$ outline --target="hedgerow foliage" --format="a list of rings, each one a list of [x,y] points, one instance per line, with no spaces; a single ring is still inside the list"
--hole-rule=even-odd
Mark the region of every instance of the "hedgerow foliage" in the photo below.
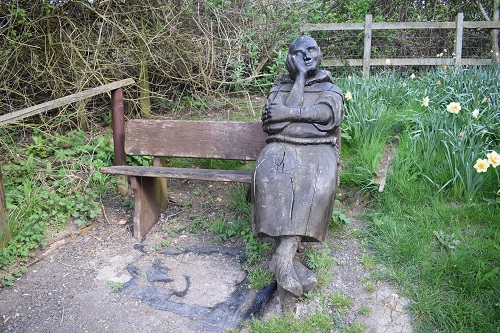
[[[0,4],[0,14],[3,18],[0,51],[0,91],[3,97],[0,114],[9,112],[70,94],[116,80],[130,77],[148,82],[152,97],[171,98],[175,93],[189,90],[207,93],[221,89],[234,90],[237,83],[261,73],[278,48],[285,44],[288,32],[297,29],[298,19],[289,16],[291,5],[286,1],[279,1],[280,5],[270,2],[238,1],[234,3],[220,0],[202,1],[171,1],[167,0],[147,1],[88,1],[84,0],[66,1],[18,0]],[[132,98],[137,98],[139,92],[129,88]]]
[[[272,82],[274,74],[281,69],[283,54],[287,44],[298,34],[301,23],[350,22],[362,22],[366,13],[373,14],[375,20],[398,21],[454,20],[456,13],[465,11],[467,20],[483,19],[475,2],[433,0],[424,2],[367,0],[343,1],[312,0],[308,1],[280,0],[255,1],[249,0],[230,1],[226,0],[159,0],[149,1],[127,0],[7,0],[0,3],[0,17],[2,17],[0,47],[0,115],[131,76],[139,83],[126,89],[132,109],[139,108],[139,99],[145,100],[150,93],[152,107],[159,105],[166,109],[168,102],[180,97],[231,92]],[[88,102],[93,107],[77,104],[77,115],[91,109],[97,114],[103,114],[96,106],[103,104],[98,98]],[[492,8],[493,0],[482,1],[485,8]],[[85,115],[76,119],[78,126],[85,122]],[[74,110],[69,109],[66,116],[73,116]]]

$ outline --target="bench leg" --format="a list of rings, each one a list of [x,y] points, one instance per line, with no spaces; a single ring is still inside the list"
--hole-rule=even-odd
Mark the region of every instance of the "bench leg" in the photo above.
[[[134,192],[135,200],[135,206],[133,222],[134,233],[134,237],[140,242],[144,239],[147,233],[154,225],[159,218],[160,214],[165,210],[167,203],[168,196],[167,191],[167,182],[165,178],[142,177],[138,176],[136,177],[130,177],[131,182],[131,186]]]

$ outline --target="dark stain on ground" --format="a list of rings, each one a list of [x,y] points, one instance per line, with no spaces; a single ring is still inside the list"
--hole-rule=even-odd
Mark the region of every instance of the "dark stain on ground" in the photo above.
[[[235,285],[235,289],[226,300],[210,307],[188,304],[170,300],[172,296],[185,297],[190,287],[190,277],[185,275],[186,285],[185,290],[177,291],[167,287],[168,283],[174,280],[168,277],[169,268],[161,265],[161,261],[156,258],[146,272],[147,284],[140,283],[143,278],[135,266],[130,265],[127,270],[133,277],[123,287],[122,292],[125,296],[140,299],[142,303],[147,304],[153,308],[159,310],[168,311],[189,318],[193,322],[189,329],[213,332],[221,332],[228,329],[234,329],[240,326],[243,321],[251,316],[258,317],[267,302],[271,297],[276,289],[276,282],[258,291],[249,289],[247,276]],[[215,254],[222,254],[245,259],[241,252],[223,248],[191,248],[182,250],[175,249],[163,251],[163,255],[176,255],[191,252],[208,255]]]

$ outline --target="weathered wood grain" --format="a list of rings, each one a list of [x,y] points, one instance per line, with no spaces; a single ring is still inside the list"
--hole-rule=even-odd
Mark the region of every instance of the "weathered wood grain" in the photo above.
[[[125,152],[130,155],[205,158],[243,160],[255,160],[264,146],[267,135],[263,131],[261,122],[204,121],[193,121],[173,120],[169,121],[159,120],[132,120],[127,122],[126,133]]]
[[[248,171],[222,170],[188,168],[153,167],[135,166],[113,166],[111,167],[104,167],[100,169],[101,173],[143,177],[159,177],[164,178],[187,179],[210,181],[231,182],[250,183],[252,172]]]
[[[133,230],[134,236],[138,241],[142,241],[145,237],[147,233],[154,225],[158,219],[160,214],[165,210],[168,200],[168,195],[166,185],[166,179],[162,178],[142,177],[131,177],[131,186],[134,190],[135,204],[133,222],[134,226]]]

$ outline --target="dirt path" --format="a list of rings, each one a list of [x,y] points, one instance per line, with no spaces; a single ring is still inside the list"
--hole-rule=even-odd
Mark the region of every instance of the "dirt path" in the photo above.
[[[244,245],[241,241],[218,244],[213,241],[214,235],[201,229],[193,233],[188,230],[199,215],[212,220],[231,209],[227,204],[231,185],[190,182],[170,182],[170,191],[173,202],[144,242],[138,244],[130,234],[131,209],[119,204],[123,200],[116,198],[105,204],[105,213],[90,229],[72,234],[70,229],[55,235],[54,240],[40,252],[26,274],[15,282],[14,286],[0,290],[0,328],[5,332],[174,332],[180,333],[203,332],[223,332],[238,326],[256,295],[256,291],[249,290],[245,272],[241,269],[241,261],[244,254]],[[323,306],[321,295],[348,294],[353,303],[342,313],[330,306],[327,310],[338,315],[342,327],[356,322],[365,324],[365,332],[411,332],[410,320],[404,310],[407,301],[386,283],[367,280],[370,273],[360,260],[368,251],[358,236],[364,224],[354,217],[354,211],[350,216],[351,224],[329,238],[325,242],[336,262],[330,282],[312,297],[301,301],[297,308],[297,316],[307,316]],[[263,310],[262,316],[280,315],[278,300],[273,295]],[[128,220],[127,224],[117,224],[121,220]]]

